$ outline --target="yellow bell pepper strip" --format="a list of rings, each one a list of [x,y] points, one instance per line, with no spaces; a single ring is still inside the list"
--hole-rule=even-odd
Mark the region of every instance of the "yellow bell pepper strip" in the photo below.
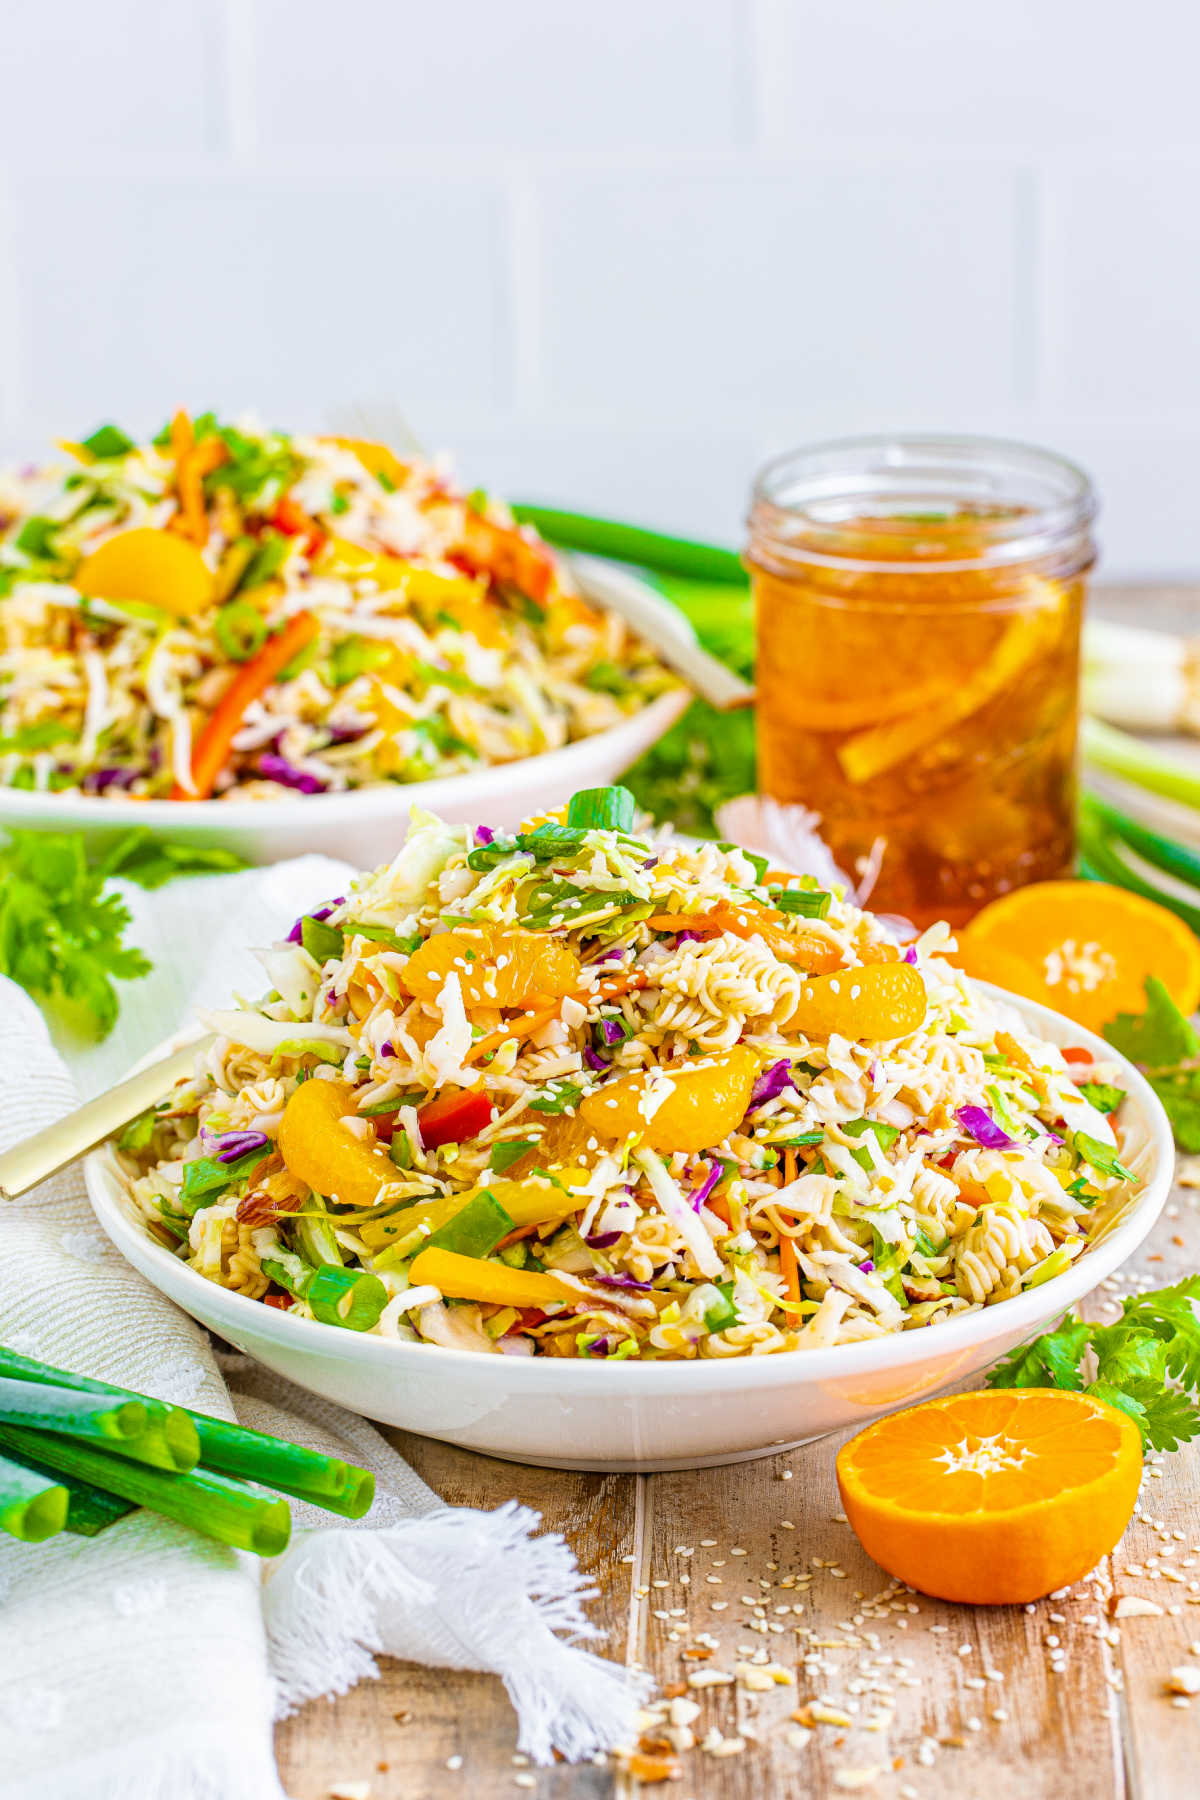
[[[523,1308],[544,1309],[581,1299],[581,1292],[552,1273],[514,1269],[502,1263],[467,1257],[455,1252],[432,1248],[420,1253],[409,1266],[412,1286],[433,1286],[445,1297]]]
[[[388,1263],[408,1257],[424,1238],[438,1230],[482,1192],[490,1192],[511,1219],[514,1228],[531,1228],[565,1219],[577,1211],[581,1203],[578,1193],[570,1190],[585,1187],[589,1171],[579,1168],[556,1171],[556,1178],[560,1185],[533,1177],[520,1180],[498,1178],[458,1194],[444,1195],[430,1201],[420,1201],[387,1218],[365,1222],[359,1229],[364,1242],[373,1249],[389,1248]]]
[[[385,1151],[376,1143],[357,1137],[343,1122],[355,1112],[351,1089],[345,1083],[311,1079],[302,1083],[287,1101],[278,1131],[278,1150],[288,1171],[315,1191],[348,1206],[371,1207],[378,1201],[382,1187],[398,1180],[398,1172]]]
[[[372,551],[333,534],[313,563],[317,573],[345,579],[371,579],[381,591],[403,590],[405,596],[415,602],[450,608],[456,603],[478,602],[482,590],[478,582],[463,574],[445,574],[425,568],[384,552]]]
[[[215,595],[215,580],[197,548],[183,538],[158,529],[141,527],[113,534],[81,562],[72,577],[72,584],[81,595],[115,602],[132,601],[153,605],[178,618],[190,618],[211,605]]]
[[[177,782],[170,797],[177,800],[205,799],[210,795],[249,705],[270,686],[276,677],[317,634],[320,625],[313,615],[303,612],[297,614],[279,631],[271,636],[256,655],[241,666],[194,745],[192,761],[192,792]]]

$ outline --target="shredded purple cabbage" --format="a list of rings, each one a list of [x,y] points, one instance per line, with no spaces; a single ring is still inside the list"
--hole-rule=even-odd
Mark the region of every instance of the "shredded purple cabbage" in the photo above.
[[[310,795],[324,792],[327,784],[309,771],[299,769],[282,757],[273,753],[264,753],[258,757],[257,770],[264,778],[302,793]]]
[[[591,1248],[601,1250],[610,1248],[618,1242],[623,1234],[619,1231],[611,1231],[587,1237],[584,1241]]]
[[[623,1042],[627,1034],[621,1023],[614,1019],[608,1018],[601,1018],[597,1023],[596,1027],[604,1043],[610,1046],[614,1046]]]
[[[999,1149],[1011,1146],[1015,1142],[996,1122],[982,1106],[967,1105],[957,1109],[955,1116],[967,1134],[983,1147]]]
[[[677,943],[689,941],[700,941],[701,937],[701,933],[688,929],[675,933]]]
[[[613,960],[623,960],[633,946],[615,946],[608,949],[596,959],[597,963]]]
[[[135,767],[107,767],[86,773],[81,785],[84,792],[91,793],[102,793],[111,788],[130,788],[142,772]]]
[[[356,741],[364,736],[371,727],[363,726],[339,726],[331,725],[327,727],[330,745],[340,745]]]
[[[652,1284],[638,1281],[629,1275],[621,1274],[608,1275],[604,1274],[599,1274],[591,1277],[597,1284],[614,1288],[644,1291],[651,1291]]]
[[[796,1087],[791,1064],[787,1059],[780,1059],[759,1076],[753,1087],[747,1112],[752,1112],[783,1092],[789,1087]]]
[[[857,1266],[860,1271],[866,1273],[874,1272],[875,1268],[875,1264],[872,1260],[868,1259],[859,1263]]]
[[[607,1071],[611,1066],[611,1059],[600,1055],[590,1044],[583,1048],[583,1058],[589,1068],[599,1071]]]
[[[286,942],[302,943],[302,927],[305,917],[321,923],[328,918],[336,908],[345,903],[345,896],[339,896],[297,919],[288,934]]]
[[[705,1203],[722,1177],[723,1171],[722,1164],[711,1159],[708,1164],[708,1172],[703,1181],[690,1195],[690,1202],[694,1210],[698,1212]]]
[[[394,1057],[396,1053],[393,1043],[389,1040],[385,1040],[379,1047],[379,1053],[381,1057]]]
[[[910,945],[905,951],[903,960],[910,965],[916,965],[918,961],[917,951],[915,945]]]
[[[608,1340],[607,1336],[601,1336],[588,1345],[586,1352],[590,1355],[608,1356]]]
[[[477,845],[487,845],[493,841],[495,834],[492,828],[483,825],[475,827],[474,832],[475,841]]]
[[[259,1131],[234,1131],[210,1136],[218,1160],[223,1163],[232,1163],[252,1151],[269,1147],[269,1140],[265,1134]]]

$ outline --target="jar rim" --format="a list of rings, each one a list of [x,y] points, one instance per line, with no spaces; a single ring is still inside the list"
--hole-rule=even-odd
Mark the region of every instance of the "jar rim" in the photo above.
[[[1027,562],[1072,562],[1081,568],[1094,558],[1090,529],[1098,505],[1087,473],[1064,455],[1017,440],[962,434],[904,432],[825,440],[778,454],[762,465],[753,482],[748,523],[752,538],[778,559],[865,573],[948,574]],[[978,534],[979,550],[965,559],[917,555],[921,532],[928,539],[930,514],[864,510],[867,505],[885,501],[935,504],[970,513]],[[888,561],[866,553],[871,539],[878,539],[881,518],[887,518],[889,531],[913,528],[914,556]],[[855,552],[855,536],[862,536],[863,554]]]

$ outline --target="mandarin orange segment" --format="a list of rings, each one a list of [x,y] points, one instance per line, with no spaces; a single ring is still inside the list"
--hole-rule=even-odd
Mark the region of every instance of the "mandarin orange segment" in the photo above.
[[[137,528],[110,536],[79,564],[71,583],[81,594],[114,602],[132,601],[150,604],[181,618],[189,618],[205,609],[214,600],[215,580],[196,545],[177,534],[150,528]]]
[[[351,1091],[344,1083],[312,1079],[301,1084],[287,1102],[278,1131],[278,1148],[287,1169],[315,1191],[348,1206],[367,1207],[375,1204],[382,1186],[397,1179],[396,1167],[377,1143],[360,1138],[347,1128],[345,1120],[355,1112]]]
[[[1141,1012],[1145,1007],[1144,982],[1149,974],[1161,979],[1181,1011],[1190,1015],[1200,1002],[1200,943],[1185,923],[1154,901],[1106,883],[1065,880],[1032,884],[993,901],[979,913],[962,934],[956,960],[967,973],[997,983],[1048,1006],[1097,1032],[1121,1011]]]
[[[782,1028],[785,1032],[799,1032],[811,1037],[827,1037],[834,1033],[851,1039],[890,1040],[904,1037],[918,1029],[926,1016],[927,1000],[924,981],[916,967],[902,961],[856,967],[804,981],[796,1008]]]
[[[409,991],[424,1001],[436,1000],[449,973],[457,974],[465,1007],[514,1008],[565,996],[578,987],[582,969],[576,954],[562,941],[544,934],[504,930],[483,926],[458,929],[428,937],[407,961],[402,979]]]
[[[943,1599],[976,1604],[1027,1603],[1081,1578],[1114,1548],[1131,1516],[1142,1473],[1142,1444],[1137,1427],[1127,1415],[1086,1394],[1050,1389],[1013,1389],[955,1395],[884,1417],[846,1444],[837,1457],[838,1484],[847,1518],[867,1553],[889,1573],[918,1590]]]
[[[644,1145],[657,1151],[698,1151],[719,1144],[744,1119],[761,1059],[746,1047],[737,1046],[696,1065],[655,1073],[653,1077],[639,1071],[608,1082],[579,1101],[579,1116],[600,1137],[611,1140],[636,1132]],[[659,1082],[667,1074],[673,1086],[658,1104]]]

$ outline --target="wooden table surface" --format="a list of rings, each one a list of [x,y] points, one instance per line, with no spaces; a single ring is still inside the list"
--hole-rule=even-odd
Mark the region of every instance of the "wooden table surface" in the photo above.
[[[293,1800],[323,1800],[342,1783],[368,1782],[371,1800],[520,1800],[624,1800],[645,1790],[688,1800],[789,1800],[863,1792],[872,1800],[977,1800],[1018,1792],[1021,1800],[1175,1800],[1200,1786],[1200,1703],[1167,1692],[1170,1670],[1200,1659],[1200,1443],[1149,1462],[1138,1512],[1114,1557],[1067,1593],[1025,1608],[969,1609],[899,1590],[863,1553],[840,1515],[833,1471],[838,1439],[723,1469],[641,1476],[563,1473],[511,1465],[396,1432],[399,1449],[448,1503],[492,1507],[516,1495],[567,1537],[601,1592],[592,1613],[608,1632],[607,1654],[651,1671],[659,1693],[699,1704],[680,1778],[652,1789],[607,1764],[531,1770],[515,1754],[515,1718],[497,1679],[393,1663],[340,1701],[314,1703],[277,1732],[281,1780]],[[1161,1285],[1200,1267],[1198,1191],[1179,1186],[1145,1250],[1092,1300],[1096,1316],[1111,1317],[1119,1290]],[[1138,614],[1178,628],[1186,611],[1200,612],[1195,589],[1137,596]],[[1126,594],[1109,593],[1102,610],[1130,617]],[[1131,1612],[1134,1595],[1150,1609]]]

